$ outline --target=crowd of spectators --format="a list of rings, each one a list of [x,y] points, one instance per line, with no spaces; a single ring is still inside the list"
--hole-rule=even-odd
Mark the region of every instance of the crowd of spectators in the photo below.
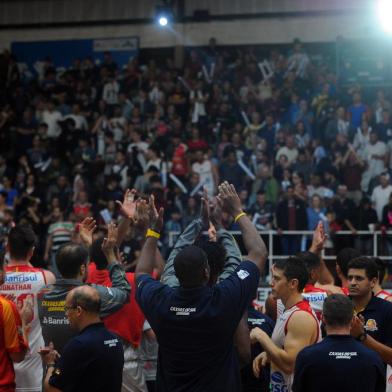
[[[58,73],[49,57],[41,62],[37,77],[29,78],[18,71],[17,60],[6,50],[0,58],[0,235],[4,238],[14,223],[30,223],[41,241],[36,262],[48,261],[59,246],[70,239],[75,224],[88,216],[94,216],[101,226],[119,216],[116,202],[127,188],[135,187],[142,193],[154,193],[157,204],[165,208],[165,232],[182,230],[198,213],[198,198],[204,186],[212,197],[221,181],[230,181],[238,190],[243,206],[259,230],[313,230],[319,220],[323,220],[331,235],[331,252],[353,244],[358,230],[390,229],[392,225],[392,187],[389,176],[392,165],[392,126],[390,97],[381,90],[368,90],[357,85],[343,86],[331,65],[321,62],[313,64],[301,42],[296,39],[287,54],[273,48],[266,58],[259,57],[252,48],[225,49],[211,39],[207,49],[190,49],[180,69],[170,57],[160,63],[152,60],[142,65],[136,57],[121,69],[107,52],[103,62],[96,64],[89,58],[73,59],[73,66]],[[301,237],[282,237],[281,248],[283,254],[292,254],[299,250]],[[131,262],[138,248],[137,242],[126,245],[126,255]],[[364,252],[371,252],[372,240],[365,237],[358,241]],[[353,237],[335,237],[331,234],[340,230],[351,230]],[[223,217],[226,228],[235,229],[236,225],[228,215]],[[167,236],[161,240],[168,249],[172,243]],[[392,244],[385,240],[385,249],[392,248]]]

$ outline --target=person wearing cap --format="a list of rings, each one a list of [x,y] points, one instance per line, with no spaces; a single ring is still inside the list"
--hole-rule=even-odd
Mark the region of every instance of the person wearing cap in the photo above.
[[[350,329],[354,316],[354,307],[352,301],[346,296],[342,294],[332,294],[324,300],[322,319],[328,336],[320,343],[307,347],[300,351],[296,359],[293,388],[293,392],[328,392],[333,391],[338,392],[343,391],[380,392],[385,391],[385,369],[381,358],[373,351],[365,347],[350,335]]]

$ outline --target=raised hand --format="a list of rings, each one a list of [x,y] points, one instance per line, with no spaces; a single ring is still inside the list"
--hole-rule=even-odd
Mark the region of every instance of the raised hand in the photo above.
[[[317,224],[316,228],[313,233],[312,243],[310,249],[310,251],[317,254],[321,252],[325,245],[328,236],[325,234],[323,221],[319,221],[318,226]]]
[[[160,208],[159,213],[157,210],[155,204],[155,200],[154,195],[150,195],[148,206],[149,208],[149,218],[150,228],[155,231],[159,232],[162,230],[163,226],[163,212],[164,212],[163,208]]]
[[[210,215],[211,224],[215,227],[216,230],[222,227],[222,209],[220,204],[217,199],[214,199],[210,205],[210,211],[213,211]]]
[[[85,246],[89,247],[92,245],[93,239],[93,233],[96,227],[96,221],[91,217],[86,217],[79,225],[79,234],[81,239]]]
[[[107,236],[103,239],[102,246],[102,250],[105,255],[107,259],[108,263],[110,263],[116,260],[116,248],[117,244],[118,230],[115,224],[110,222],[107,226]]]
[[[149,212],[149,207],[148,203],[144,200],[139,200],[137,201],[135,217],[134,221],[134,225],[143,231],[147,230],[150,223]]]
[[[122,204],[121,202],[117,200],[116,203],[119,207],[120,209],[120,213],[126,218],[133,220],[135,219],[136,210],[137,206],[136,195],[137,191],[135,189],[129,190],[129,189],[124,193],[124,198]]]
[[[209,225],[210,217],[210,205],[207,190],[204,186],[203,191],[203,197],[202,195],[201,200],[200,215],[201,217],[205,226],[207,226]]]
[[[235,217],[242,212],[242,205],[238,195],[235,189],[234,185],[230,184],[226,181],[218,186],[219,192],[218,196],[216,197],[218,202],[221,206],[223,210],[224,210],[231,215]]]

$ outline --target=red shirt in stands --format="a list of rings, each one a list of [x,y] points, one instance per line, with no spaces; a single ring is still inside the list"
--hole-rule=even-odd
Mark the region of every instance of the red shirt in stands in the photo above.
[[[181,143],[176,147],[176,148],[173,155],[172,162],[172,173],[177,176],[183,176],[187,175],[188,171],[188,165],[186,157],[186,153],[188,148],[185,144]]]
[[[143,330],[143,326],[145,319],[144,315],[136,301],[135,297],[136,289],[134,273],[126,273],[127,279],[131,287],[130,301],[115,313],[106,317],[103,321],[107,329],[116,334],[129,343],[131,343],[133,347],[138,347],[141,341]],[[98,270],[94,262],[90,262],[88,268],[88,276],[87,283],[94,283],[108,287],[112,286],[108,270]]]
[[[0,297],[0,390],[3,392],[15,392],[15,374],[12,361],[9,354],[22,352],[27,349],[27,345],[23,337],[21,320],[15,304],[1,296]]]

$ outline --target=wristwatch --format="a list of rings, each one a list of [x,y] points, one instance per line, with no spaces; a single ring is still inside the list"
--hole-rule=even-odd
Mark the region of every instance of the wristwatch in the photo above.
[[[365,331],[359,335],[356,339],[356,340],[360,342],[364,342],[365,341],[367,337],[367,333]]]

